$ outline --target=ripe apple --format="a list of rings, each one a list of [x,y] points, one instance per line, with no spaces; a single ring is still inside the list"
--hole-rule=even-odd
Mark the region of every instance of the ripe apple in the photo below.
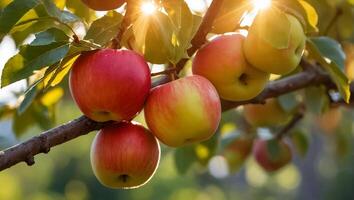
[[[265,170],[269,172],[273,172],[281,168],[286,165],[290,162],[292,158],[292,154],[290,149],[289,147],[284,141],[280,140],[265,140],[259,139],[255,141],[253,152],[255,159],[260,166]],[[275,152],[273,154],[270,152],[270,148],[275,148]],[[270,145],[275,145],[272,147],[270,147]],[[269,144],[271,142],[274,144]]]
[[[245,118],[247,122],[253,126],[259,127],[262,126],[277,126],[286,124],[291,118],[291,115],[282,108],[277,99],[273,98],[274,99],[268,99],[265,104],[253,104],[245,105],[244,108],[243,113]]]
[[[87,6],[94,10],[99,11],[106,11],[115,9],[119,7],[124,3],[127,1],[125,0],[82,0]]]
[[[215,88],[208,80],[203,77],[197,75],[193,75],[170,82],[152,89],[146,103],[144,111],[145,115],[145,119],[149,128],[158,139],[165,144],[172,147],[177,147],[206,140],[210,138],[215,132],[219,124],[221,116],[221,106],[219,97]]]
[[[98,180],[104,185],[111,188],[122,188],[127,189],[139,187],[150,180],[158,166],[160,155],[160,148],[157,139],[152,135],[150,131],[139,125],[128,122],[121,122],[106,127],[99,131],[93,141],[91,148],[91,165],[94,173]]]
[[[233,141],[229,144],[227,145],[222,154],[225,158],[227,160],[230,172],[235,172],[239,170],[244,163],[247,158],[250,154],[252,150],[253,142],[253,137],[245,136],[240,136]]]
[[[151,79],[149,67],[143,58],[139,55],[132,51],[126,50],[103,49],[94,51],[87,52],[80,55],[73,65],[70,75],[70,88],[72,96],[83,113],[90,118],[100,122],[112,120],[118,121],[127,120],[131,120],[138,112],[142,110],[145,101],[149,93],[151,85]]]
[[[193,61],[192,69],[194,74],[200,75],[206,77],[216,88],[221,98],[232,101],[239,101],[251,99],[259,94],[264,88],[269,78],[269,74],[261,71],[251,66],[246,60],[243,53],[242,47],[245,37],[238,33],[228,35],[222,35],[216,38],[198,50]]]
[[[282,75],[289,73],[295,69],[299,64],[305,48],[306,38],[303,28],[299,20],[290,14],[286,14],[276,8],[261,10],[256,17],[249,30],[248,35],[244,43],[244,52],[247,60],[255,67],[265,72]]]

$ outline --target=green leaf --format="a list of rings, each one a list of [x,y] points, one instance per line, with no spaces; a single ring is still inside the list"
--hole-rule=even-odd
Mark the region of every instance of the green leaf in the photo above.
[[[175,165],[177,169],[177,171],[181,174],[186,174],[187,172],[196,161],[194,150],[195,149],[191,146],[189,146],[185,147],[178,148],[175,150],[174,159]]]
[[[15,0],[12,2],[4,8],[0,16],[0,41],[6,34],[10,33],[9,32],[16,23],[30,10],[39,4],[39,0]]]
[[[49,16],[55,17],[56,18],[60,21],[64,23],[68,23],[78,21],[80,20],[77,16],[67,11],[63,11],[58,8],[53,2],[52,0],[42,0],[42,2]]]
[[[335,40],[328,37],[314,37],[309,39],[316,45],[317,48],[320,52],[322,56],[329,59],[334,62],[337,66],[339,66],[342,71],[344,71],[345,66],[345,62],[346,56],[340,44],[336,41]]]
[[[321,50],[320,48],[326,47],[326,44],[328,45],[328,42],[325,44],[322,43],[320,44],[325,46],[318,46],[319,42],[316,42],[312,41],[316,38],[311,38],[307,40],[307,46],[311,57],[312,57],[321,64],[321,65],[329,74],[332,80],[336,85],[340,94],[343,97],[344,101],[348,103],[350,98],[350,82],[346,76],[341,70],[334,59],[334,56],[328,55],[326,54],[330,51]]]
[[[42,68],[53,64],[61,60],[67,53],[69,49],[69,44],[66,42],[57,42],[59,43],[54,43],[47,45],[39,46],[35,46],[25,45],[20,48],[20,52],[9,60],[6,64],[3,70],[1,81],[1,88],[17,81],[28,77],[32,74],[34,70],[38,70]]]
[[[300,155],[300,156],[305,157],[308,151],[309,147],[309,139],[305,132],[302,130],[297,129],[297,130],[292,131],[291,136],[292,141],[297,151]]]
[[[19,106],[17,110],[18,114],[22,114],[31,104],[37,95],[38,94],[38,90],[37,87],[33,86],[35,87],[30,87],[30,89],[24,94],[24,98],[20,105]]]
[[[69,38],[62,30],[54,28],[52,28],[45,31],[39,33],[35,35],[36,39],[32,41],[30,45],[33,46],[49,45],[50,44],[56,42],[62,42],[69,41]]]
[[[323,113],[327,108],[330,102],[327,94],[325,93],[327,92],[325,87],[321,86],[319,87],[309,87],[305,89],[305,102],[307,110],[308,110],[313,113],[318,115],[319,114]]]
[[[284,95],[282,95],[278,97],[278,101],[283,109],[287,112],[289,112],[294,111],[294,110],[299,104],[299,100],[298,102],[297,96],[295,92],[291,92]]]
[[[66,0],[66,6],[68,9],[69,10],[76,15],[82,18],[87,22],[89,23],[94,20],[96,19],[95,11],[91,9],[87,6],[80,0]]]
[[[163,4],[168,14],[168,16],[172,22],[174,26],[174,32],[172,42],[174,48],[173,53],[170,57],[170,61],[173,63],[177,63],[180,59],[188,57],[187,53],[187,49],[189,48],[191,40],[193,36],[193,28],[194,20],[196,20],[193,15],[185,1],[181,0],[176,0],[172,1],[164,1]]]
[[[272,158],[276,158],[280,156],[281,154],[280,150],[281,151],[278,140],[276,139],[272,139],[267,141],[267,150],[269,154],[271,157]]]
[[[116,36],[119,30],[119,27],[121,23],[123,17],[120,13],[113,11],[111,11],[101,18],[98,19],[92,23],[84,39],[86,40],[90,40],[97,44],[102,45],[104,46]]]
[[[153,15],[149,16],[140,16],[133,24],[133,30],[135,41],[134,49],[144,55],[145,59],[149,62],[156,64],[161,64],[168,63],[174,51],[174,47],[172,43],[174,32],[174,26],[169,17],[165,14],[161,12],[157,12]]]

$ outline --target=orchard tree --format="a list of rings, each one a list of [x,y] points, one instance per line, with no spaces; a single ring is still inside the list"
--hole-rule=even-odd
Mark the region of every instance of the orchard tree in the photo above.
[[[291,162],[294,154],[306,155],[308,147],[307,125],[303,122],[304,117],[329,132],[338,132],[333,136],[338,142],[338,149],[346,144],[346,135],[337,130],[353,131],[352,118],[340,116],[346,114],[352,116],[351,106],[354,102],[350,95],[354,88],[350,81],[353,77],[353,32],[353,0],[332,1],[306,0],[212,0],[205,10],[192,10],[185,0],[0,0],[0,41],[9,36],[15,41],[18,52],[6,62],[1,74],[1,88],[25,80],[27,88],[17,95],[18,102],[1,105],[0,114],[1,119],[12,118],[14,132],[18,137],[34,125],[38,125],[44,132],[28,140],[0,152],[0,171],[22,162],[33,166],[36,154],[49,152],[51,148],[100,129],[91,145],[91,162],[93,173],[103,185],[113,188],[136,188],[148,182],[158,168],[160,157],[160,144],[166,149],[174,149],[177,168],[183,173],[196,164],[205,167],[213,156],[220,155],[225,159],[231,172],[237,172],[249,156],[253,156],[259,165],[266,171],[271,173],[280,169]],[[55,115],[62,113],[54,108],[67,92],[84,115],[53,129]],[[143,126],[135,121],[137,116],[144,109]],[[233,124],[237,129],[222,131],[226,124]],[[259,134],[260,127],[264,131],[269,134]],[[345,113],[339,107],[347,108]]]

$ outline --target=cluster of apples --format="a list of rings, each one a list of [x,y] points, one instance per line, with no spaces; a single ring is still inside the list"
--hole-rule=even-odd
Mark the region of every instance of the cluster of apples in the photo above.
[[[270,73],[277,74],[286,74],[295,69],[299,63],[304,49],[305,35],[300,23],[293,15],[286,14],[291,25],[290,32],[283,34],[289,36],[289,47],[282,49],[275,48],[259,35],[259,29],[263,29],[270,24],[264,24],[262,18],[266,16],[261,12],[256,18],[249,30],[247,37],[239,33],[225,34],[219,36],[198,50],[194,58],[192,67],[193,75],[178,79],[151,89],[151,79],[149,66],[142,56],[130,50],[103,49],[82,53],[73,65],[70,75],[70,90],[74,100],[82,112],[91,119],[99,122],[116,121],[99,131],[94,140],[91,147],[91,164],[95,175],[103,185],[113,188],[134,188],[145,184],[153,175],[157,168],[160,157],[160,149],[158,140],[170,147],[178,147],[207,140],[217,131],[221,117],[221,103],[220,98],[232,101],[240,101],[252,99],[264,89],[269,79]],[[274,159],[268,152],[267,145],[269,141],[257,140],[253,148],[256,160],[268,171],[273,171],[279,169],[291,160],[291,153],[288,146],[282,141],[275,141],[282,153]],[[277,117],[267,117],[274,114],[272,109],[278,105],[269,101],[264,105],[253,105],[245,106],[244,113],[246,119],[255,126],[260,126],[282,122],[289,118],[284,114]],[[82,0],[90,7],[96,10],[107,10],[116,8],[122,5],[125,1],[91,0]],[[145,119],[149,130],[138,124],[130,121],[144,108]],[[246,146],[242,148],[249,152],[251,148]],[[239,144],[234,145],[231,149],[238,149]],[[280,25],[268,28],[278,29]],[[246,143],[253,145],[253,141]]]
[[[221,98],[230,101],[243,101],[251,99],[260,94],[264,89],[269,79],[270,74],[285,75],[292,72],[299,64],[305,48],[306,36],[302,25],[297,18],[290,14],[285,14],[288,24],[277,24],[271,23],[266,19],[275,12],[280,12],[275,8],[268,8],[270,9],[260,11],[257,15],[248,31],[247,37],[238,32],[218,36],[210,42],[198,50],[193,61],[192,70],[194,74],[200,75],[206,77],[216,88]],[[288,144],[281,139],[274,139],[268,140],[258,139],[254,144],[252,139],[246,137],[237,139],[226,148],[223,155],[227,158],[232,171],[239,168],[241,164],[250,153],[253,147],[253,153],[257,162],[261,166],[267,171],[272,172],[281,168],[291,161],[292,155]],[[278,126],[286,124],[292,116],[282,108],[276,99],[268,99],[264,105],[246,105],[243,110],[243,114],[247,122],[254,127],[259,127]],[[287,41],[287,46],[279,47],[266,40],[263,34],[267,34],[267,29],[280,34],[272,37],[279,37],[281,41]],[[279,153],[270,153],[269,148],[271,144]]]

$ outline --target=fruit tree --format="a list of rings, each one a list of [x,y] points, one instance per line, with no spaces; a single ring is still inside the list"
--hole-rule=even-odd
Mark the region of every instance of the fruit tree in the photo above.
[[[354,8],[352,0],[327,1],[311,0],[214,0],[206,1],[172,0],[0,0],[0,45],[12,40],[16,51],[4,61],[1,77],[1,95],[10,94],[11,98],[1,98],[0,119],[12,121],[12,132],[18,139],[14,145],[9,145],[0,152],[0,172],[22,162],[33,165],[38,154],[48,154],[52,148],[72,140],[79,140],[90,132],[97,131],[92,143],[90,157],[91,173],[101,184],[110,188],[132,189],[148,184],[159,170],[159,164],[164,158],[164,152],[174,151],[176,168],[183,173],[198,165],[201,172],[218,159],[223,160],[229,173],[238,173],[250,157],[265,173],[274,174],[291,164],[299,155],[304,157],[311,146],[308,138],[313,135],[311,129],[322,130],[321,138],[332,138],[332,150],[343,156],[349,154],[354,131],[352,111],[354,86],[351,82],[354,70]],[[62,104],[74,104],[73,109],[81,112],[82,116],[65,123],[59,123],[55,120],[68,112],[57,107]],[[33,135],[33,127],[39,128],[44,132]],[[0,55],[7,53],[5,48],[0,50]]]

